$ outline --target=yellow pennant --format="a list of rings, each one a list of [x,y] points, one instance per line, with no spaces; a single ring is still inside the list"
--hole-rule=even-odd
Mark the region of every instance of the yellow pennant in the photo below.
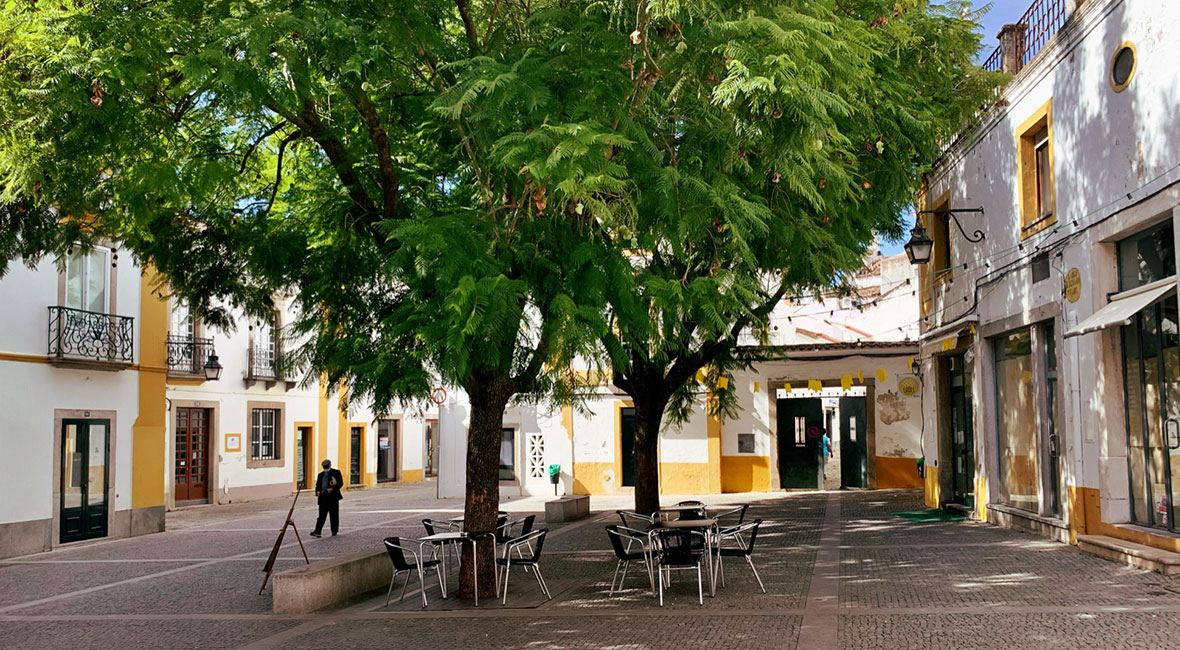
[[[753,392],[757,394],[760,390],[760,383],[756,381],[754,382],[753,383]]]
[[[862,371],[858,370],[856,373],[858,383],[863,383],[864,381]]]
[[[788,382],[784,382],[784,385],[783,390],[788,394],[792,391],[792,387],[790,383]],[[757,388],[757,382],[756,385],[756,390]]]
[[[915,359],[911,357],[911,358],[908,359],[908,370],[912,375],[913,371],[915,363]]]
[[[942,343],[942,347],[943,351],[949,351],[955,348],[956,344],[956,337],[949,337],[951,338],[944,339]]]
[[[728,377],[719,377],[717,384],[717,388],[723,390],[727,388],[729,381]]]
[[[848,391],[852,386],[853,380],[851,374],[844,374],[841,378],[841,385],[843,390]]]
[[[818,392],[823,390],[822,381],[813,379],[808,381],[808,388],[813,391],[817,391]]]
[[[887,381],[887,374],[885,369],[881,368],[876,371],[876,376],[878,381],[883,383]]]

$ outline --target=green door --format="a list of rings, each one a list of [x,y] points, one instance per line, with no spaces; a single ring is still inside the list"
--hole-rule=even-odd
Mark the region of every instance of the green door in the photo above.
[[[867,487],[867,439],[866,416],[866,397],[847,397],[839,399],[840,425],[841,434],[840,445],[841,486],[861,488]]]
[[[946,361],[949,372],[949,388],[952,464],[951,465],[953,502],[969,507],[974,507],[975,472],[971,381],[964,355],[948,356]]]
[[[107,498],[110,420],[64,419],[62,427],[62,448],[60,520],[60,539],[62,543],[103,537],[107,536]]]
[[[634,441],[635,425],[635,409],[630,407],[621,408],[620,435],[622,472],[621,486],[635,486],[635,479]]]
[[[781,488],[822,489],[822,446],[823,414],[822,401],[818,398],[778,399],[777,404],[777,420],[778,460]]]

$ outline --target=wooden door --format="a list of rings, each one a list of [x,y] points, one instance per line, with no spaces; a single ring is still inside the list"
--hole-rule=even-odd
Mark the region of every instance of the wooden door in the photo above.
[[[174,499],[176,503],[192,501],[208,501],[208,453],[210,409],[177,407],[176,413],[174,474]]]
[[[778,459],[781,488],[822,489],[822,475],[820,469],[822,463],[821,438],[824,424],[822,403],[820,398],[794,398],[777,400],[777,425]]]
[[[620,425],[620,430],[621,481],[620,486],[635,486],[634,434],[635,430],[635,409],[631,407],[623,407],[620,413],[621,420]]]
[[[839,400],[840,423],[840,449],[841,487],[867,488],[867,442],[866,397],[844,397]]]

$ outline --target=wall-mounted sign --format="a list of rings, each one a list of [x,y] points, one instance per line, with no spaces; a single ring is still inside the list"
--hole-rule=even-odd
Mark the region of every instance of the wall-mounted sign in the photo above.
[[[225,453],[235,453],[241,451],[241,434],[226,434],[225,439]]]
[[[755,438],[753,433],[740,433],[737,435],[738,447],[738,452],[751,454],[755,453]]]
[[[1072,303],[1076,303],[1079,299],[1081,294],[1081,288],[1082,280],[1080,272],[1077,268],[1071,268],[1067,273],[1064,280],[1064,293],[1067,300]]]
[[[917,378],[913,377],[904,377],[898,381],[898,389],[901,394],[910,397],[917,395],[920,390],[920,384]]]
[[[815,438],[819,437],[820,433],[819,427],[813,425],[807,427],[806,431],[806,435],[811,438]]]

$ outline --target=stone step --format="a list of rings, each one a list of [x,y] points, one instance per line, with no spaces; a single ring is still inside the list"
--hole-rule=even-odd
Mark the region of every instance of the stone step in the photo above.
[[[1127,565],[1154,571],[1167,575],[1180,575],[1180,554],[1102,535],[1077,535],[1078,546],[1081,550]]]

